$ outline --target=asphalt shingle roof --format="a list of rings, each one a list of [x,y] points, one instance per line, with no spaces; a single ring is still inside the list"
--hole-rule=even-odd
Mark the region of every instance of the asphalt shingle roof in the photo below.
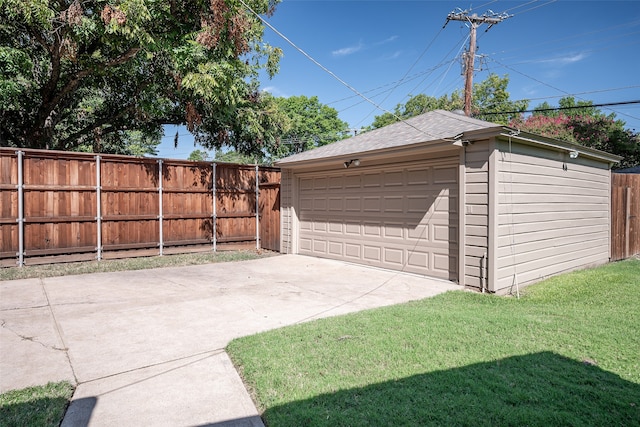
[[[461,114],[440,110],[434,110],[409,119],[403,122],[399,122],[343,140],[284,158],[277,162],[277,166],[285,166],[290,163],[351,155],[384,149],[404,146],[424,142],[436,141],[444,139],[450,139],[463,132],[500,127],[500,125],[468,117]]]

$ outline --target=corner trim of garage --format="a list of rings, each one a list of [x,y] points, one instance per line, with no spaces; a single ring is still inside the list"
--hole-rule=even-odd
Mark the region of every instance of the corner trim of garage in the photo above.
[[[458,240],[458,248],[459,252],[458,257],[458,284],[464,287],[466,282],[465,278],[466,250],[465,232],[466,226],[466,199],[464,196],[465,192],[464,191],[466,183],[466,147],[464,147],[460,150],[459,161],[459,169],[458,190],[459,198],[458,209],[459,213]]]
[[[497,211],[498,207],[498,164],[497,160],[498,152],[495,136],[489,141],[489,162],[488,181],[489,185],[488,210],[488,268],[486,272],[485,282],[487,290],[495,293],[497,270],[497,241],[498,219]]]

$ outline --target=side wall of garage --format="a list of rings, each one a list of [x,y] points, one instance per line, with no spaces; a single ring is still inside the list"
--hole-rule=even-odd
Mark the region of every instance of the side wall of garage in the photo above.
[[[480,289],[487,286],[486,280],[487,276],[489,235],[488,227],[489,209],[489,164],[490,140],[482,140],[473,142],[465,147],[464,162],[464,233],[463,237],[464,241],[464,286]]]
[[[608,164],[580,156],[571,160],[568,151],[555,151],[536,146],[498,141],[496,167],[496,200],[497,218],[495,266],[490,282],[490,290],[501,293],[508,292],[516,285],[524,285],[558,273],[609,261],[609,235],[610,174]]]

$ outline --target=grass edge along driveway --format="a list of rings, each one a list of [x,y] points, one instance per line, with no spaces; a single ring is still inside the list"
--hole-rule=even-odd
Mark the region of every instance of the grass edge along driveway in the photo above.
[[[640,260],[633,259],[555,277],[527,288],[520,299],[458,291],[419,301],[311,322],[234,340],[227,350],[252,394],[267,426],[457,425],[637,425],[640,417]]]
[[[73,386],[67,382],[57,382],[41,386],[9,391],[0,395],[0,426],[28,426],[55,427],[60,425],[74,390]]]

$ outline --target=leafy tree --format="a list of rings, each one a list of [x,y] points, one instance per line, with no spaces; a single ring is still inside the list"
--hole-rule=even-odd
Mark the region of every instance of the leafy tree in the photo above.
[[[432,97],[424,94],[420,94],[410,97],[406,104],[399,104],[395,107],[394,114],[387,112],[375,117],[371,127],[374,129],[380,128],[392,123],[398,121],[398,117],[403,120],[434,110],[439,109],[450,111],[462,108],[464,101],[458,92],[454,92],[451,96],[445,95],[439,98]]]
[[[81,0],[0,0],[0,145],[71,150],[91,148],[96,151],[129,152],[128,146],[136,143],[135,130],[144,134],[146,148],[150,140],[158,143],[163,124],[185,124],[197,141],[205,147],[233,146],[243,152],[257,151],[276,143],[281,127],[281,115],[271,114],[275,106],[257,92],[257,72],[264,67],[272,75],[276,72],[281,51],[262,43],[263,25],[237,0]],[[272,13],[278,0],[244,0],[257,13]]]
[[[216,150],[215,156],[215,160],[219,162],[223,162],[241,164],[265,164],[269,163],[265,158],[265,156],[258,154],[249,155],[240,153],[236,151],[232,150],[228,151],[224,151],[219,149],[220,150]]]
[[[509,79],[507,75],[501,78],[497,75],[492,73],[483,81],[478,84],[474,84],[472,103],[472,116],[478,119],[506,125],[512,119],[519,116],[521,112],[527,109],[529,100],[511,101],[509,92],[507,90]]]
[[[585,116],[599,116],[603,114],[595,107],[593,107],[592,101],[581,100],[576,102],[574,97],[569,96],[559,99],[559,107],[553,107],[546,101],[534,108],[534,114],[543,116],[552,117],[564,116],[568,117]]]
[[[472,103],[472,117],[497,123],[507,124],[512,118],[517,117],[520,113],[507,113],[513,111],[520,112],[526,110],[528,104],[528,100],[518,101],[510,101],[509,94],[506,90],[509,82],[508,76],[500,77],[495,74],[490,74],[484,81],[474,84]],[[394,110],[394,114],[386,113],[375,117],[372,128],[379,128],[398,121],[398,118],[404,120],[432,110],[440,109],[450,111],[464,109],[464,91],[456,91],[449,96],[447,95],[437,98],[421,94],[410,97],[406,104],[398,104]]]
[[[559,106],[565,110],[538,111],[526,118],[522,117],[512,120],[510,126],[533,133],[549,137],[577,143],[586,146],[622,156],[624,159],[615,167],[624,168],[640,164],[640,139],[637,133],[625,128],[625,122],[616,118],[615,113],[607,115],[592,105],[592,101],[582,101],[576,102],[573,97],[566,97],[559,100]],[[547,102],[537,106],[535,110],[548,110],[552,108]]]
[[[192,151],[188,157],[187,160],[196,161],[207,161],[209,158],[209,154],[205,151],[197,149],[193,151]]]
[[[345,138],[348,128],[348,124],[339,119],[337,110],[321,103],[316,96],[311,97],[301,96],[294,96],[287,98],[274,98],[281,113],[287,117],[288,125],[282,136],[281,144],[270,152],[275,157],[283,157],[290,154],[329,144]]]

